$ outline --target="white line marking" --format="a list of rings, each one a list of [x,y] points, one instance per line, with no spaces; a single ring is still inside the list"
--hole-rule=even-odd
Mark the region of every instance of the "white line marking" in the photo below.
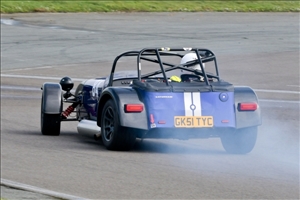
[[[23,86],[25,87],[19,86],[15,86],[1,85],[1,90],[6,90],[4,89],[13,90],[32,91],[42,91],[40,87],[31,87]],[[186,114],[186,116],[192,116],[192,111],[190,108],[191,102],[191,93],[184,93],[185,95],[183,96],[187,95],[189,97],[184,97],[185,103],[185,107],[186,111],[189,111]],[[266,99],[259,99],[259,101],[263,102],[282,103],[293,103],[300,104],[300,101],[284,100]],[[200,106],[199,104],[196,105],[197,107],[195,111],[195,112],[197,109],[200,113],[195,113],[195,117],[196,116],[201,116],[201,100],[200,95],[199,93],[193,93],[193,101],[196,102],[200,102]],[[27,98],[32,98],[34,99],[38,97],[19,96],[5,95],[1,94],[1,97],[6,97]],[[76,91],[74,89],[70,91],[73,93]],[[190,104],[186,104],[186,102],[187,100]],[[199,109],[200,109],[200,111],[198,110]]]
[[[1,73],[1,77],[19,78],[32,79],[36,79],[51,80],[61,80],[62,77],[50,77],[36,76],[20,75],[3,74],[2,75]],[[83,81],[87,79],[72,78],[73,81]]]
[[[7,99],[14,99],[14,100],[22,98],[23,99],[41,99],[41,96],[28,96],[14,95],[5,95],[1,94],[1,98],[4,99],[4,98]]]
[[[4,179],[1,178],[1,185],[2,185],[10,187],[27,191],[29,191],[46,195],[58,198],[72,200],[88,200],[88,199],[76,196],[66,194],[53,191],[41,188],[16,182]]]
[[[13,86],[1,85],[1,89],[17,90],[30,91],[41,91],[41,86],[40,88],[34,87],[27,87],[17,86]]]
[[[257,89],[252,89],[256,91],[256,92],[260,92],[275,93],[283,93],[296,94],[300,94],[300,92],[298,91],[293,91],[279,90],[271,90]]]
[[[300,85],[288,85],[286,86],[293,87],[299,87],[300,89]]]
[[[23,68],[7,69],[2,70],[3,73],[11,72],[22,71],[30,70],[45,69],[49,69],[57,67],[60,67],[58,66],[44,66],[40,67],[33,67]]]
[[[259,99],[259,102],[265,102],[280,103],[291,103],[300,104],[300,101],[295,101],[281,100],[266,99]]]
[[[35,76],[23,75],[5,74],[1,74],[1,77],[21,78],[34,79],[52,80],[61,80],[62,77],[53,77]],[[300,94],[300,91],[296,91],[282,90],[274,90],[256,89],[252,89],[257,92],[275,93],[279,93],[294,94]],[[88,79],[75,78],[72,78],[73,81],[83,81]]]

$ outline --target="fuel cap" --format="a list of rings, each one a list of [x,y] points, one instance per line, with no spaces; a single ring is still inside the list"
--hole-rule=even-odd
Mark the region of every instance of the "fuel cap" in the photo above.
[[[222,102],[226,102],[228,99],[228,94],[226,93],[220,93],[219,98]]]

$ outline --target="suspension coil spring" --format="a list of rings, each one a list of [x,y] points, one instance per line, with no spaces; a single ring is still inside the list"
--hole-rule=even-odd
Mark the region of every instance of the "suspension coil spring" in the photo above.
[[[74,110],[74,108],[71,104],[66,110],[62,112],[62,117],[66,119]]]

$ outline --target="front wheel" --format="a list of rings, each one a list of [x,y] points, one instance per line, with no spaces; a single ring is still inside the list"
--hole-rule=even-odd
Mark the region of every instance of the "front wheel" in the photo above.
[[[117,109],[115,104],[112,100],[108,100],[110,101],[107,101],[103,109],[102,115],[101,118],[101,134],[103,143],[109,151],[110,150],[129,150],[131,149],[135,142],[136,137],[134,134],[127,131],[123,128],[121,127],[118,114],[117,113]]]
[[[60,133],[60,129],[61,123],[60,114],[46,114],[42,112],[41,115],[41,131],[43,135],[47,135],[58,136]]]
[[[257,137],[257,133],[258,131],[257,127],[248,127],[250,128],[246,128],[238,129],[234,131],[225,133],[225,134],[221,136],[221,140],[223,147],[226,151],[226,152],[234,154],[246,154],[252,151],[255,145]]]
[[[61,118],[60,114],[48,114],[44,113],[44,97],[42,97],[41,106],[41,110],[40,121],[41,131],[43,135],[49,135],[56,136],[60,135],[61,119]]]

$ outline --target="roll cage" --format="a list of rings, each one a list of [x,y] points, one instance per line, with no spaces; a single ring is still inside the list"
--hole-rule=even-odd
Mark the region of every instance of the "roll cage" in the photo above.
[[[116,57],[113,63],[110,75],[109,80],[108,86],[112,86],[114,79],[115,70],[118,62],[120,58],[124,57],[135,56],[137,57],[137,80],[142,81],[142,79],[148,78],[155,75],[162,74],[166,86],[170,86],[169,85],[168,77],[166,76],[166,72],[171,71],[176,69],[180,69],[186,71],[193,72],[194,74],[202,76],[206,85],[210,86],[209,78],[215,79],[219,82],[220,80],[217,62],[215,54],[211,51],[207,49],[193,48],[145,48],[139,51],[131,51],[125,52]],[[198,59],[184,64],[173,64],[168,62],[162,61],[162,57],[169,56],[173,56],[181,58],[187,53],[191,52],[196,53]],[[155,71],[142,75],[141,72],[142,67],[141,64],[141,60],[149,61],[150,62],[159,64],[160,70]],[[211,74],[207,74],[204,67],[203,63],[207,62],[214,62],[215,73]],[[201,68],[201,71],[190,68],[187,67],[194,65],[199,64]]]

